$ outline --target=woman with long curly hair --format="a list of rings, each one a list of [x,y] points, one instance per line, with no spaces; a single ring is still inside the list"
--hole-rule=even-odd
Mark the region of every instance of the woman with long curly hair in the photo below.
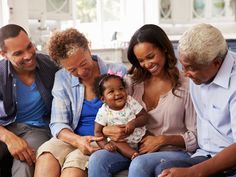
[[[129,177],[150,177],[154,175],[156,165],[167,160],[183,159],[189,157],[191,153],[195,151],[197,147],[196,122],[196,116],[190,96],[188,86],[188,79],[183,76],[176,66],[177,62],[172,45],[165,32],[158,26],[152,24],[148,24],[143,26],[135,32],[130,41],[128,49],[128,58],[132,66],[128,80],[130,93],[146,110],[150,115],[146,127],[149,133],[146,137],[143,138],[139,145],[139,152],[141,155],[132,160],[129,169]],[[97,173],[101,177],[107,177],[120,171],[128,168],[130,160],[119,155],[115,155],[105,150],[99,150],[90,157],[89,166],[89,176],[94,177]],[[125,134],[121,126],[104,127],[103,132],[113,138],[122,140]]]

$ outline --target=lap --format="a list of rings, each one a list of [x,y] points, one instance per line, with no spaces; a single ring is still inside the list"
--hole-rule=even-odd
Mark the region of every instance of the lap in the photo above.
[[[137,157],[133,160],[132,161],[129,168],[129,176],[132,177],[137,176],[135,177],[148,176],[154,176],[155,171],[155,167],[162,163],[166,162],[170,160],[176,160],[190,158],[190,156],[187,152],[183,151],[158,151],[160,152],[156,152],[144,154]]]
[[[24,138],[22,139],[26,140],[30,147],[34,149],[36,151],[40,145],[46,141],[50,138],[50,131],[48,127],[41,127],[31,126],[26,124],[20,123],[13,123],[9,125],[5,127],[5,128],[13,133],[19,137]],[[4,177],[5,176],[10,176],[11,170],[12,172],[12,176],[25,176],[26,172],[29,176],[30,175],[34,172],[32,172],[33,167],[31,167],[32,169],[25,163],[13,158],[7,148],[6,144],[2,143],[0,143],[0,166],[0,170]]]
[[[50,139],[51,135],[50,132],[49,127],[38,127],[29,125],[22,123],[13,123],[6,127],[7,129],[15,134],[20,137],[26,140],[29,145],[36,150],[37,150],[40,145]]]
[[[164,170],[169,168],[178,167],[190,167],[194,165],[198,164],[209,159],[211,157],[201,156],[197,156],[195,157],[179,160],[173,160],[164,162],[157,166],[155,170],[155,175],[157,176]],[[232,169],[213,175],[216,177],[236,177],[236,168],[232,168]]]
[[[62,140],[55,138],[51,138],[51,139],[40,146],[37,152],[36,158],[37,158],[42,155],[42,154],[47,152],[52,154],[58,161],[60,165],[62,170],[69,167],[75,167],[83,170],[87,169],[89,156],[85,155],[77,148],[76,148],[69,144],[62,141]]]
[[[153,168],[160,163],[167,161],[174,160],[179,160],[183,159],[190,158],[190,156],[187,152],[183,151],[158,151],[160,152],[156,152],[144,154],[137,157],[132,161],[130,166],[132,167],[134,164],[138,164],[138,166],[143,166],[147,167],[149,166],[153,166]]]
[[[117,152],[112,152],[105,150],[100,150],[95,152],[90,156],[89,162],[89,166],[88,171],[89,176],[96,176],[97,174],[101,174],[100,177],[110,176],[113,174],[118,174],[114,176],[116,177],[123,177],[127,176],[127,171],[122,171],[128,169],[130,163],[130,159],[127,158]]]
[[[210,158],[203,156],[197,156],[197,157],[182,159],[171,160],[164,162],[163,162],[156,166],[155,171],[155,175],[158,176],[163,170],[175,167],[190,167],[197,164],[202,162]]]

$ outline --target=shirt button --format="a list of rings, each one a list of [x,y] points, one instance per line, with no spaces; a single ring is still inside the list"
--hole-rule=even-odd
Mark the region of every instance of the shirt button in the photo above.
[[[16,84],[13,84],[14,87],[16,87]]]

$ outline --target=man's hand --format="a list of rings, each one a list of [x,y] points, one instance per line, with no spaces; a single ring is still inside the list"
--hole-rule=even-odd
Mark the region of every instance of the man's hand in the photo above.
[[[126,141],[124,140],[128,135],[126,133],[126,125],[114,125],[112,126],[107,126],[103,128],[103,134],[108,137],[112,140],[116,142],[122,142]]]
[[[197,172],[196,172],[190,167],[188,168],[172,168],[164,170],[158,177],[193,177],[202,176]]]
[[[164,144],[165,140],[164,136],[161,135],[157,136],[148,135],[144,137],[140,143],[139,153],[142,154],[152,152],[158,151]]]
[[[80,150],[83,154],[87,155],[91,155],[94,152],[100,149],[99,147],[95,147],[91,145],[91,142],[96,141],[100,141],[104,138],[102,137],[86,136],[80,136],[80,137],[76,139],[76,145]]]
[[[6,138],[5,142],[7,146],[9,151],[13,157],[21,161],[26,161],[26,163],[30,166],[32,166],[35,162],[36,161],[35,150],[31,148],[25,140],[21,138],[10,132],[6,137]]]

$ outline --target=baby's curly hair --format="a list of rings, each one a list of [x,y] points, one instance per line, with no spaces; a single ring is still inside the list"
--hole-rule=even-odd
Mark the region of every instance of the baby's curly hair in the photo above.
[[[102,75],[95,79],[93,87],[93,89],[97,97],[100,98],[102,97],[105,89],[104,84],[104,83],[110,79],[114,78],[119,79],[124,87],[126,88],[126,84],[124,80],[124,79],[119,76],[112,74],[102,74]]]
[[[48,46],[47,46],[50,57],[58,63],[60,63],[60,60],[66,59],[72,55],[80,48],[87,50],[89,49],[88,45],[88,41],[84,35],[74,28],[70,28],[63,31],[58,31],[53,33],[48,42]]]

